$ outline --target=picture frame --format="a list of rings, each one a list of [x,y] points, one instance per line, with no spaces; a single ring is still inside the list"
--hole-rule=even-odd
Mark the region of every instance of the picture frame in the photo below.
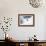
[[[18,26],[24,26],[29,27],[27,26],[33,27],[35,24],[35,15],[33,14],[18,14]]]

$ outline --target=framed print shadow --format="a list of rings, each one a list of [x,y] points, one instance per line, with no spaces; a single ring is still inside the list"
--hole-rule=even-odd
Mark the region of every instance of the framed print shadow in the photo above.
[[[35,15],[33,14],[18,14],[18,26],[27,26],[25,27],[30,26],[31,26],[31,27],[35,25]]]

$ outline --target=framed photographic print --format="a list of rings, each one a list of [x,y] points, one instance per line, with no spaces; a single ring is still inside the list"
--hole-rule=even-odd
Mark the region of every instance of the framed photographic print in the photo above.
[[[33,14],[18,14],[18,26],[34,26],[35,24],[35,15]]]

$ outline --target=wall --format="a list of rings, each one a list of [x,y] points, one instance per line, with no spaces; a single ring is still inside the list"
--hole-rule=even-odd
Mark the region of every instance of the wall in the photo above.
[[[30,5],[28,0],[0,0],[0,17],[6,16],[7,17],[12,17],[13,19],[12,26],[9,32],[8,30],[8,33],[13,36],[11,37],[14,37],[14,40],[16,37],[16,40],[26,40],[30,38],[28,37],[32,37],[35,33],[37,35],[37,39],[42,40],[46,40],[45,37],[45,33],[44,35],[45,31],[45,18],[46,12],[45,14],[46,10],[46,5],[43,5],[45,6],[38,8],[34,8],[30,6],[32,5]],[[21,14],[35,14],[35,26],[33,27],[18,27],[18,16],[19,12]],[[1,33],[5,34],[1,31],[0,30],[0,35],[3,35]],[[0,36],[0,40],[1,39],[4,37]]]

